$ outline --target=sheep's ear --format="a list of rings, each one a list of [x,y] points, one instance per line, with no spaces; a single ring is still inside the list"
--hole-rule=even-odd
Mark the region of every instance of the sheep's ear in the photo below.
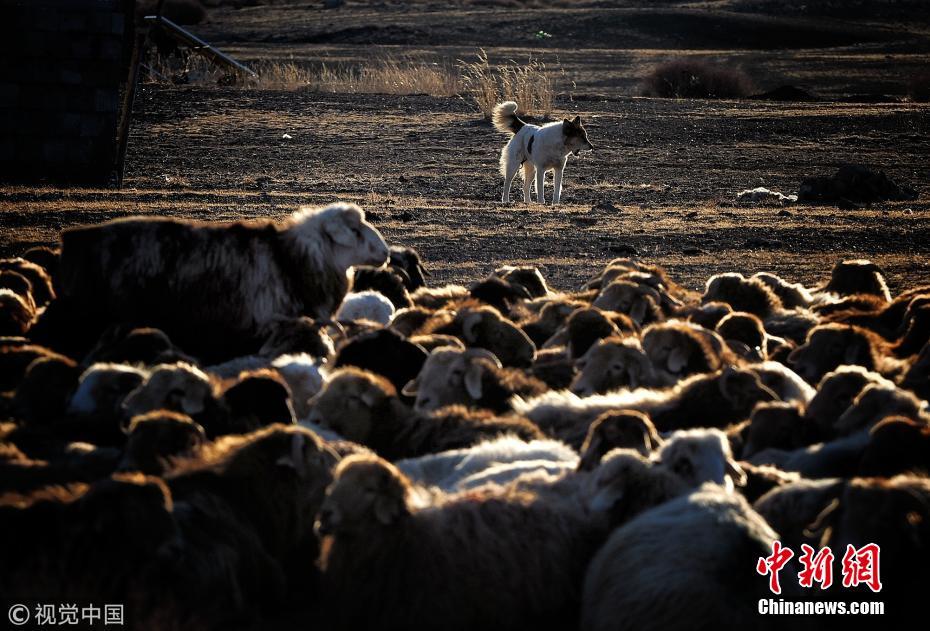
[[[684,369],[688,362],[688,356],[686,351],[680,347],[675,347],[670,353],[667,360],[667,367],[674,373],[679,373]]]
[[[416,395],[418,391],[419,385],[419,376],[407,382],[408,383],[402,388],[401,392],[403,395],[412,397]]]
[[[645,318],[647,309],[647,302],[644,298],[640,298],[632,308],[629,315],[638,324],[642,324]]]
[[[480,362],[472,362],[465,373],[464,378],[464,383],[466,391],[473,400],[480,400],[482,395],[482,379],[484,370]]]
[[[799,360],[803,346],[793,349],[789,354],[786,359],[788,363],[795,363]]]
[[[727,473],[733,480],[735,485],[743,487],[747,484],[747,476],[744,470],[733,460],[727,460],[726,465],[727,469]]]
[[[821,535],[821,546],[823,546],[829,539],[836,514],[840,504],[839,499],[834,498],[818,515],[812,523],[806,527],[803,531],[804,536],[811,538]]]
[[[347,226],[343,217],[337,215],[323,225],[324,231],[334,242],[346,247],[354,247],[357,242],[357,238],[350,228]]]
[[[402,504],[392,497],[379,496],[375,501],[374,506],[374,513],[377,520],[385,526],[389,526],[395,522],[402,513]]]
[[[482,319],[482,314],[479,312],[474,312],[467,314],[462,323],[462,331],[466,341],[473,344],[477,339],[478,329]]]
[[[577,126],[575,127],[581,126],[581,120],[580,116],[575,116],[573,120],[571,121],[572,125]]]

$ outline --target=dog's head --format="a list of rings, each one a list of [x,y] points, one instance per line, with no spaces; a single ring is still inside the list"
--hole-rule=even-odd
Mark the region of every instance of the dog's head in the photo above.
[[[565,140],[565,146],[568,151],[577,156],[583,150],[591,150],[594,148],[588,139],[586,131],[582,125],[580,116],[575,116],[573,120],[563,119],[562,127]]]

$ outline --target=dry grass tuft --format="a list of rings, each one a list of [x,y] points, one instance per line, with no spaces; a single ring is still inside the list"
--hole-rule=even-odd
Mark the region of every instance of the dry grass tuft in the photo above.
[[[750,77],[740,69],[698,60],[680,59],[658,65],[643,79],[642,96],[666,98],[739,98],[751,94],[753,87]]]
[[[324,64],[316,69],[293,62],[261,62],[251,65],[258,77],[229,75],[226,70],[212,66],[209,61],[197,55],[190,55],[185,59],[168,59],[158,58],[150,65],[157,74],[153,75],[156,82],[204,85],[237,85],[247,89],[295,91],[302,90],[333,93],[378,93],[404,95],[411,94],[427,94],[435,96],[450,96],[458,94],[461,89],[460,79],[453,68],[441,64],[421,62],[400,58],[386,58],[361,67],[334,67]]]
[[[494,106],[501,101],[510,100],[517,102],[520,108],[520,113],[542,116],[551,114],[556,91],[554,78],[542,61],[530,58],[526,64],[518,64],[512,61],[502,65],[492,66],[485,51],[481,48],[474,62],[459,61],[464,89],[473,99],[479,111],[489,120]],[[557,73],[564,73],[559,68]]]

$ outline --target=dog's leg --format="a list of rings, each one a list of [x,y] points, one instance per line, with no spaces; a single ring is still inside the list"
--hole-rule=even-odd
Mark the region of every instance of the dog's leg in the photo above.
[[[505,176],[505,179],[502,196],[502,202],[506,204],[510,202],[510,192],[513,180],[516,175],[516,169],[512,169],[508,163],[507,172]]]
[[[537,203],[545,205],[544,181],[545,177],[545,169],[541,167],[536,169],[536,189]]]
[[[562,165],[558,166],[554,169],[553,188],[552,205],[558,204],[560,200],[561,187],[564,168],[564,162]]]
[[[535,167],[530,161],[526,161],[523,166],[523,187],[524,203],[529,204],[531,201],[530,194],[535,174]]]

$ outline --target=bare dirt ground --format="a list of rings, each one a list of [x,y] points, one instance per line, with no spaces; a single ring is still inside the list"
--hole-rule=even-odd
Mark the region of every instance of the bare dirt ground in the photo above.
[[[793,281],[816,282],[841,258],[868,257],[883,265],[896,288],[930,282],[930,192],[927,181],[930,146],[930,105],[904,102],[864,103],[864,95],[903,95],[909,77],[930,62],[930,20],[916,8],[857,15],[854,1],[841,16],[809,13],[805,8],[777,15],[764,0],[753,2],[566,4],[548,8],[486,4],[352,4],[329,12],[302,2],[216,11],[194,31],[247,61],[291,59],[308,63],[353,63],[389,54],[452,64],[486,46],[492,59],[522,59],[534,54],[562,71],[555,115],[581,114],[597,151],[569,161],[560,207],[501,203],[497,158],[506,138],[493,130],[465,97],[346,95],[209,87],[144,86],[137,97],[123,191],[0,186],[0,255],[15,254],[32,245],[54,242],[61,228],[132,214],[161,214],[212,219],[284,215],[300,204],[348,200],[359,202],[389,241],[415,246],[430,264],[436,283],[476,280],[503,263],[542,265],[555,287],[574,288],[612,257],[635,255],[667,266],[678,279],[695,288],[715,271],[770,269]],[[827,98],[816,104],[636,98],[638,78],[655,62],[686,54],[738,63],[753,73],[761,90],[789,82]],[[830,174],[847,161],[867,164],[920,191],[920,199],[851,210],[809,206],[741,208],[731,204],[737,191],[761,185],[790,194],[805,176]]]

